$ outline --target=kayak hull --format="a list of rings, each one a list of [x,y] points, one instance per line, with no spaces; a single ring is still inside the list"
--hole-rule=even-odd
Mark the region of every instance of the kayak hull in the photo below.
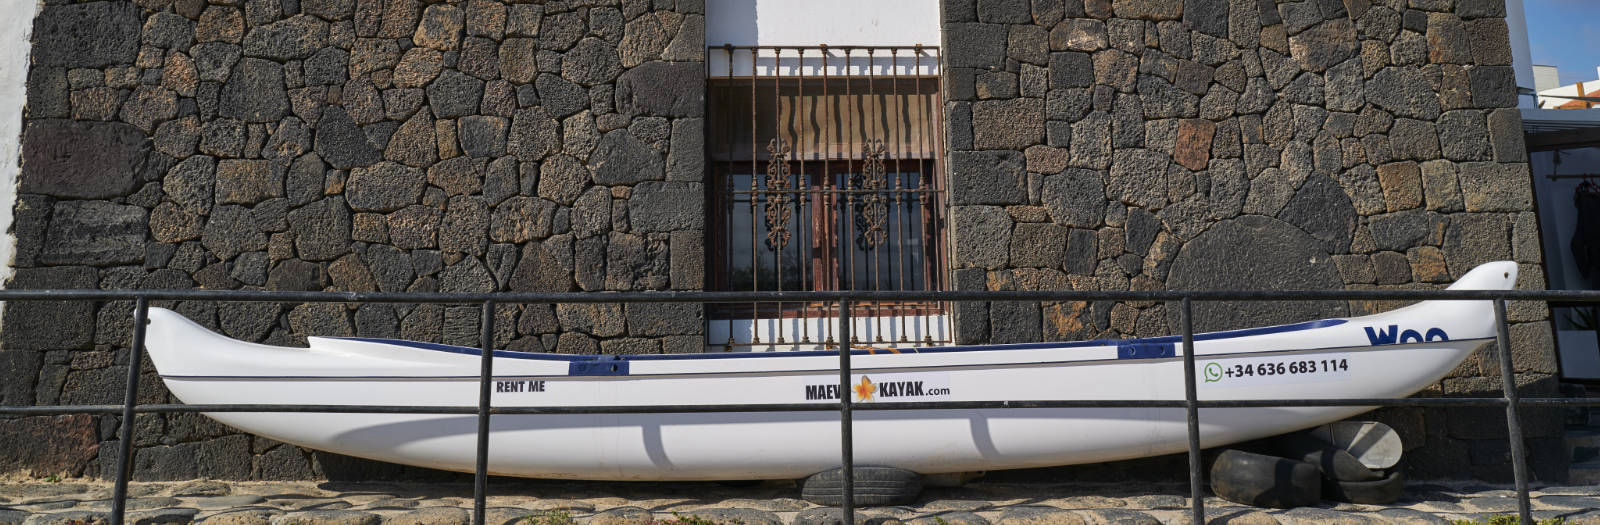
[[[690,480],[799,478],[840,464],[839,396],[847,395],[860,405],[900,401],[1110,400],[1183,400],[1184,392],[1183,344],[1173,337],[1140,340],[857,351],[848,388],[840,389],[836,355],[810,352],[673,356],[565,356],[496,352],[491,402],[497,407],[646,406],[667,409],[707,405],[815,403],[817,411],[494,415],[490,421],[489,471],[497,475],[590,480]],[[1200,400],[1405,397],[1433,385],[1494,335],[1492,309],[1487,301],[1432,301],[1372,316],[1195,336],[1196,378]],[[476,349],[387,340],[310,338],[310,348],[280,348],[241,342],[212,333],[171,311],[152,309],[147,346],[169,390],[185,403],[477,406],[480,358]],[[1187,421],[1182,408],[1032,408],[982,409],[857,410],[854,414],[854,457],[857,464],[885,465],[928,474],[1067,465],[1152,456],[1187,451]],[[476,462],[476,415],[308,413],[214,413],[206,415],[241,430],[317,450],[443,470],[472,471]],[[1373,407],[1202,408],[1201,446],[1212,447],[1289,432],[1350,417]],[[1464,278],[1457,287],[1507,288],[1516,280],[1514,263],[1490,263]]]

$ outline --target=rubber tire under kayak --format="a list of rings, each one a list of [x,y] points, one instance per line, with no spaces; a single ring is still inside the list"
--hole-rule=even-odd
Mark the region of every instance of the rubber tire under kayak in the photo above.
[[[1320,501],[1323,488],[1321,474],[1316,466],[1302,461],[1229,449],[1221,453],[1212,464],[1210,476],[1212,490],[1217,496],[1230,501],[1260,507],[1287,508],[1315,505]]]
[[[1338,481],[1343,482],[1363,482],[1380,480],[1384,477],[1382,473],[1374,471],[1368,468],[1347,451],[1330,446],[1306,455],[1301,460],[1317,466],[1322,473],[1325,483]]]
[[[854,504],[864,506],[880,506],[901,505],[915,502],[923,488],[921,475],[915,472],[898,468],[878,466],[855,466],[853,470],[854,486]],[[843,478],[842,469],[832,469],[812,475],[804,480],[801,491],[802,499],[818,505],[837,506],[843,503]]]
[[[1364,504],[1387,504],[1398,500],[1403,494],[1406,477],[1404,473],[1404,462],[1393,467],[1388,474],[1378,480],[1368,481],[1323,481],[1323,496],[1328,499],[1345,502]]]

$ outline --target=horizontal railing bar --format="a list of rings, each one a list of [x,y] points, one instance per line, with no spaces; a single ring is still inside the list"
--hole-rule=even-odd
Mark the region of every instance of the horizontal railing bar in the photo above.
[[[189,413],[200,412],[223,413],[254,412],[315,413],[435,414],[476,414],[479,408],[471,406],[294,405],[266,404],[146,404],[134,407],[137,413]],[[779,404],[654,405],[542,407],[493,407],[492,414],[594,414],[819,411],[838,411],[837,405],[826,403],[783,403]],[[1187,405],[1183,399],[1171,400],[1061,400],[893,402],[852,404],[858,410],[1005,409],[1056,408],[1181,408]],[[1505,407],[1508,401],[1498,398],[1398,398],[1284,399],[1262,400],[1199,400],[1198,407],[1213,408],[1312,407],[1345,406],[1432,407]],[[0,407],[0,415],[55,415],[85,413],[120,413],[123,405],[62,405],[54,406]],[[1600,406],[1600,398],[1523,398],[1520,405],[1572,407]]]
[[[1187,298],[1198,301],[1386,300],[1468,300],[1557,301],[1600,303],[1600,290],[1310,290],[1288,291],[748,291],[704,292],[671,291],[651,292],[575,292],[553,293],[519,292],[468,293],[394,292],[302,292],[246,290],[163,290],[12,289],[0,291],[0,301],[81,300],[133,300],[141,297],[151,300],[190,300],[276,302],[478,303],[489,300],[501,303],[619,303],[682,302],[727,303],[749,302],[926,301],[1175,301]]]
[[[926,189],[852,189],[821,188],[817,189],[777,190],[758,189],[754,190],[734,190],[722,192],[726,195],[784,195],[807,194],[942,194],[947,192],[940,188]]]
[[[863,50],[867,49],[876,50],[916,50],[937,52],[940,47],[933,45],[830,45],[825,44],[811,45],[743,45],[724,44],[708,46],[708,49],[725,49],[745,50],[754,49],[777,50],[793,50],[797,49],[810,50]]]

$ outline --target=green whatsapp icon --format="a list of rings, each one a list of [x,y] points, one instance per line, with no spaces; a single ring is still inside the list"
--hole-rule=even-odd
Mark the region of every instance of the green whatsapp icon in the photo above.
[[[1222,377],[1222,367],[1216,363],[1209,363],[1204,367],[1205,382],[1209,383],[1219,381]]]

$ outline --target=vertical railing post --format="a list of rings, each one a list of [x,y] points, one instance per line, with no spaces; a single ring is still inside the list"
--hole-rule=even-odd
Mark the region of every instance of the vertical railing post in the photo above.
[[[1194,335],[1192,323],[1192,309],[1190,297],[1184,296],[1181,301],[1181,310],[1180,321],[1182,332],[1183,358],[1185,374],[1185,409],[1186,413],[1190,488],[1192,504],[1192,524],[1201,525],[1205,523],[1204,514],[1202,462],[1200,444],[1199,417],[1197,400],[1196,363],[1194,351]]]
[[[1530,525],[1535,523],[1531,518],[1530,501],[1528,489],[1526,460],[1523,448],[1523,436],[1519,413],[1520,396],[1516,387],[1515,374],[1511,352],[1507,320],[1505,299],[1501,297],[1493,300],[1497,333],[1497,345],[1503,382],[1504,397],[1507,402],[1506,411],[1511,456],[1521,524]]]
[[[148,311],[148,300],[142,295],[135,300],[135,319],[129,356],[124,404],[123,408],[116,479],[113,497],[111,519],[111,525],[122,525],[125,517],[128,486],[132,474],[133,466],[132,460],[135,420],[135,407],[138,401],[139,383],[145,340]]]
[[[485,521],[488,466],[489,429],[491,400],[491,383],[493,371],[494,319],[495,310],[493,301],[483,301],[480,316],[481,372],[479,386],[479,401],[477,425],[477,444],[474,489],[474,502],[473,525],[484,525]]]
[[[853,466],[853,434],[851,362],[850,358],[852,337],[851,304],[850,299],[842,299],[839,303],[839,348],[840,364],[839,368],[840,396],[842,474],[841,522],[845,525],[855,525],[853,497],[854,491]]]

